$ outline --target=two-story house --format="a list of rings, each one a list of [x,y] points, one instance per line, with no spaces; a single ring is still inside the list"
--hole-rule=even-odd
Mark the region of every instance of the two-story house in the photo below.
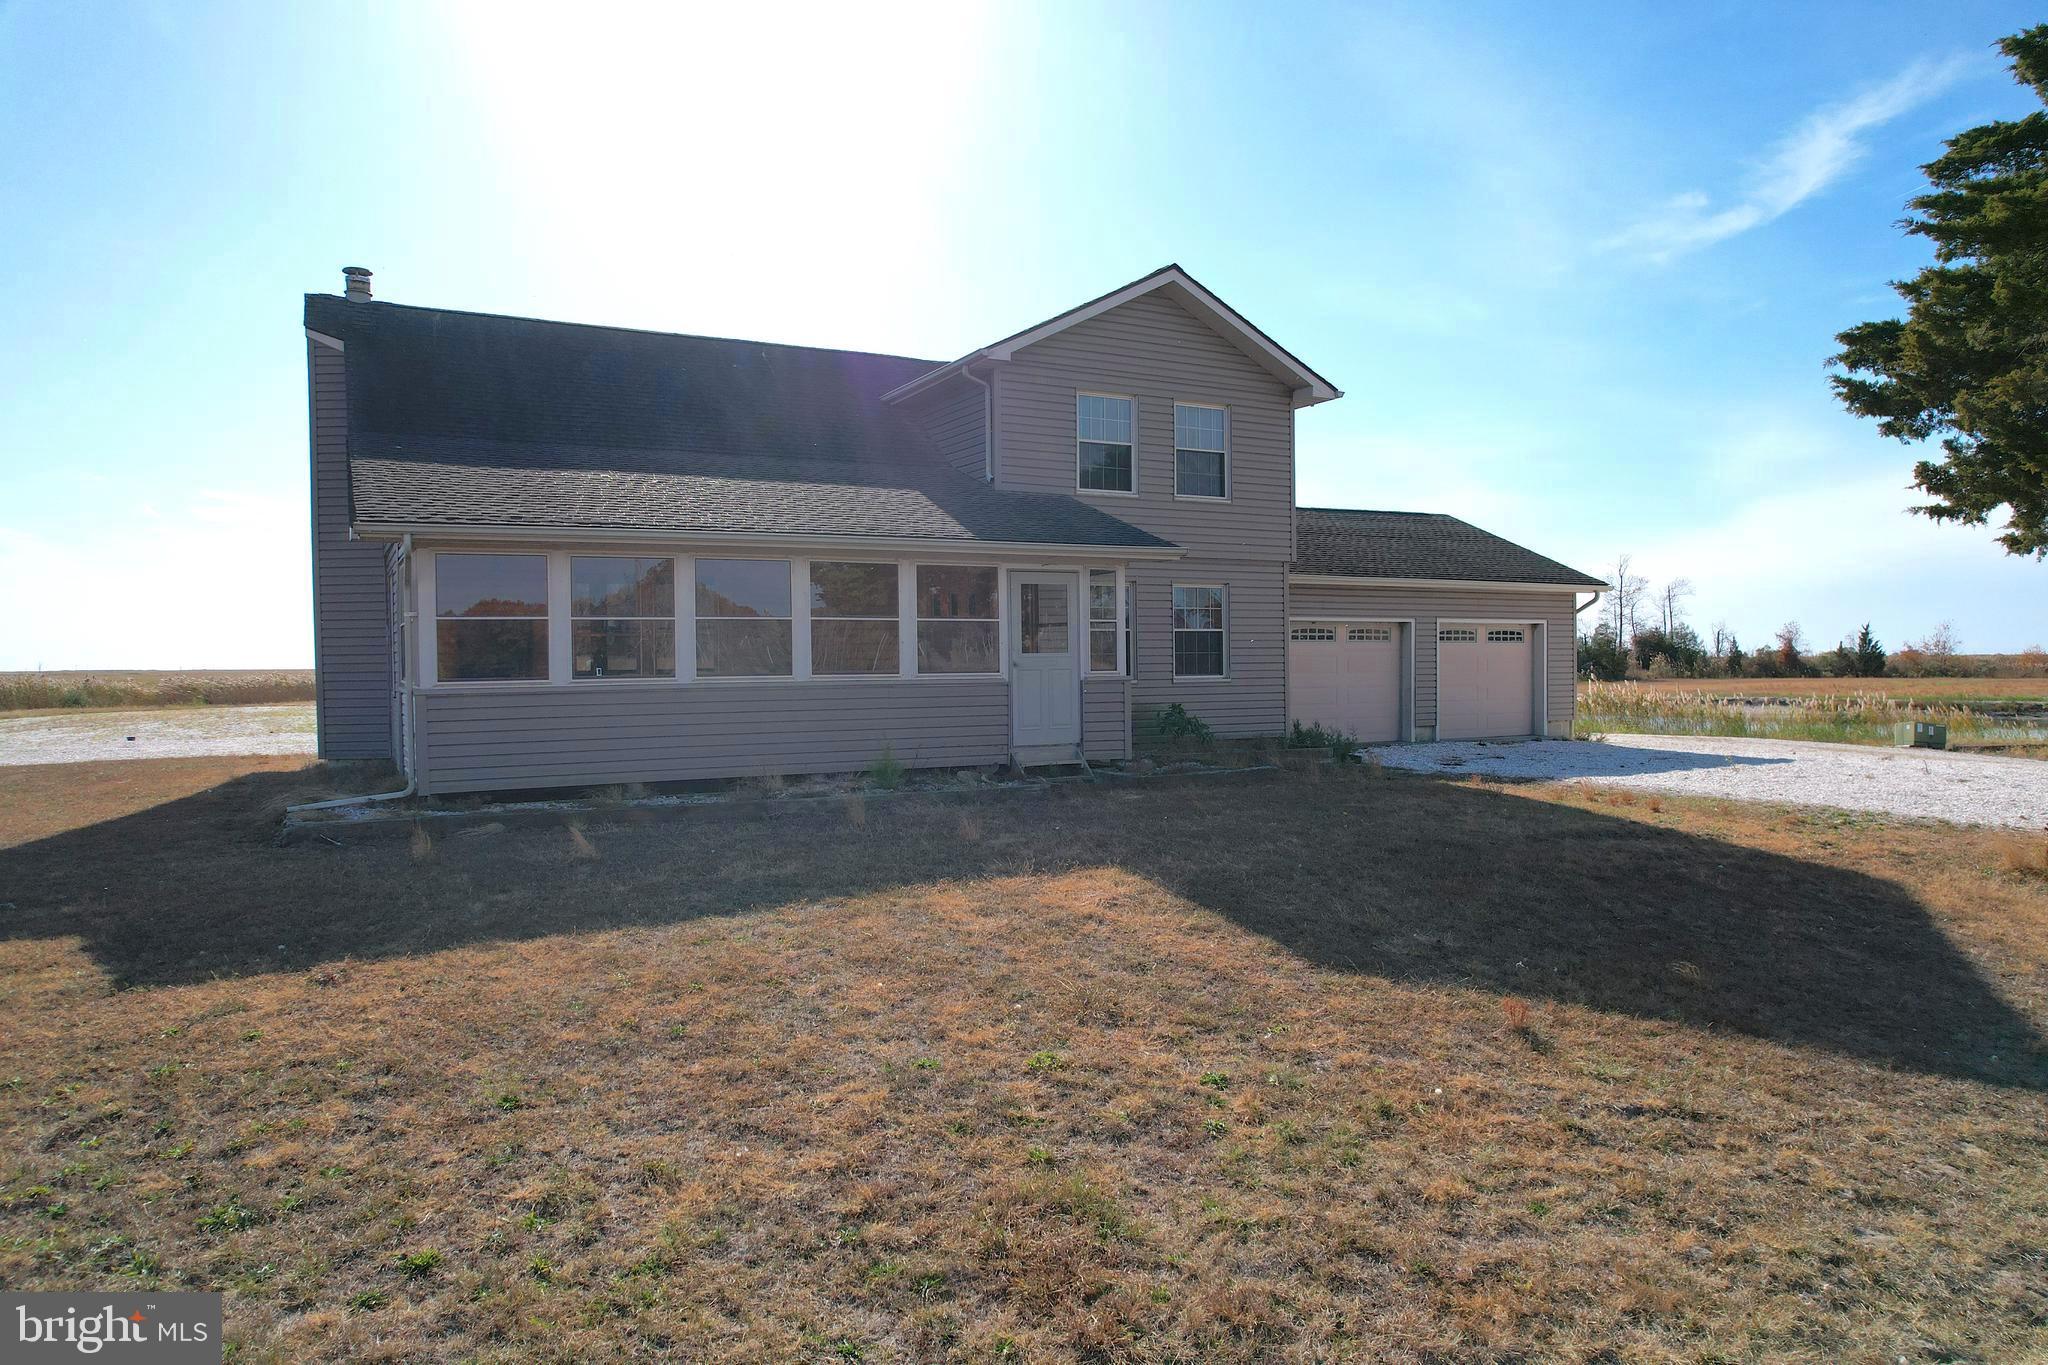
[[[1340,397],[1337,389],[1176,266],[950,362],[553,322],[372,302],[368,270],[345,271],[345,294],[306,297],[319,737],[323,756],[394,758],[422,792],[441,793],[861,769],[886,752],[908,767],[1127,757],[1135,723],[1176,701],[1227,738],[1280,735],[1294,719],[1341,728],[1367,741],[1570,733],[1577,596],[1605,584],[1446,516],[1295,508],[1294,411]]]

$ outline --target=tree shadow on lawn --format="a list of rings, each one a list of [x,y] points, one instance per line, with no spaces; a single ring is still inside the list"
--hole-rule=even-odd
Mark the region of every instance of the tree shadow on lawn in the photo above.
[[[1238,778],[1174,785],[1059,787],[1049,792],[708,808],[657,823],[598,813],[586,825],[596,858],[580,857],[562,827],[444,833],[422,860],[399,838],[346,847],[270,845],[279,798],[305,791],[305,773],[256,773],[150,809],[0,851],[0,936],[17,940],[76,936],[119,986],[171,985],[486,943],[732,916],[945,881],[1118,866],[1330,970],[1548,999],[1829,1050],[1924,1072],[2048,1090],[2048,1048],[1900,885],[1865,874],[1474,785],[1354,776]]]

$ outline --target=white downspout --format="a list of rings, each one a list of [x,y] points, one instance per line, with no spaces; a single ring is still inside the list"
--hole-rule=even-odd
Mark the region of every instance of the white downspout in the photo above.
[[[333,808],[369,802],[398,800],[415,794],[417,787],[417,763],[413,748],[415,730],[413,716],[415,705],[405,681],[406,671],[411,668],[413,644],[411,632],[416,619],[416,610],[410,609],[410,592],[403,595],[409,608],[402,611],[394,629],[400,636],[401,675],[398,684],[405,689],[402,709],[403,721],[400,738],[402,761],[408,779],[402,789],[394,791],[345,797],[286,806],[286,814]],[[402,539],[400,561],[409,580],[411,569],[413,536],[408,532]]]

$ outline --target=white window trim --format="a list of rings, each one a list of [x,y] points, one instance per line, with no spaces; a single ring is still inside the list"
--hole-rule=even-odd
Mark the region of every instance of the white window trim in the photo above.
[[[1182,631],[1173,621],[1173,593],[1180,589],[1212,589],[1219,593],[1221,605],[1222,673],[1214,675],[1183,675],[1175,671],[1172,675],[1173,683],[1212,683],[1231,681],[1230,619],[1231,613],[1229,586],[1225,583],[1211,582],[1188,582],[1174,581],[1169,586],[1169,664],[1177,668],[1177,651],[1173,637]]]
[[[984,561],[956,561],[910,560],[910,605],[907,658],[911,676],[927,679],[959,680],[1008,676],[1007,607],[1008,577],[1011,569],[1024,567]],[[939,622],[968,620],[983,621],[991,618],[945,617],[926,618],[917,614],[915,570],[919,564],[932,567],[994,568],[997,578],[996,615],[997,669],[987,672],[943,672],[925,673],[916,668],[917,627],[927,621]]]
[[[1127,613],[1125,570],[1120,565],[1107,569],[1098,566],[1079,569],[1089,611],[1085,626],[1089,636],[1084,676],[1100,678],[1129,677],[1129,661],[1126,657]],[[1099,572],[1113,572],[1117,615],[1115,621],[1117,649],[1117,668],[1113,671],[1098,670],[1093,667],[1092,634],[1098,627],[1092,613],[1092,594],[1089,590],[1093,574]]]
[[[417,632],[419,651],[419,675],[427,686],[451,690],[501,690],[547,686],[553,681],[560,628],[554,610],[556,594],[554,555],[549,552],[489,549],[424,552],[418,555],[423,561],[413,576],[419,615],[428,627]],[[438,630],[440,622],[436,592],[436,561],[440,554],[475,555],[540,557],[547,563],[549,598],[546,611],[539,617],[498,618],[543,621],[548,631],[548,675],[539,678],[441,679],[438,672]]]
[[[1134,394],[1084,390],[1075,390],[1074,412],[1075,488],[1078,495],[1134,498],[1140,495],[1140,423],[1139,402]],[[1079,427],[1079,400],[1084,397],[1096,397],[1125,401],[1131,405],[1131,489],[1125,490],[1088,488],[1081,485],[1081,446],[1083,441]]]
[[[1232,452],[1232,416],[1230,408],[1223,404],[1174,401],[1175,409],[1186,407],[1220,412],[1223,417],[1223,445],[1220,453],[1223,458],[1223,491],[1222,495],[1184,494],[1179,490],[1179,462],[1178,415],[1175,411],[1173,445],[1174,452],[1173,495],[1177,500],[1214,504],[1229,503],[1232,499],[1232,484],[1234,460]],[[1191,450],[1203,449],[1198,447],[1187,447]]]
[[[550,574],[550,666],[553,673],[553,622],[555,559],[560,559],[563,617],[568,645],[562,661],[562,674],[572,685],[649,683],[669,684],[683,677],[683,660],[681,656],[681,595],[680,563],[674,555],[613,553],[578,550],[551,555]],[[575,616],[573,595],[573,562],[574,558],[668,559],[675,573],[672,616],[676,616],[675,671],[672,677],[640,676],[578,678],[574,675],[573,633],[577,621],[635,620],[644,622],[663,620],[658,616]],[[692,662],[694,666],[694,631],[692,637]]]
[[[904,623],[904,568],[901,562],[891,559],[859,558],[819,558],[806,559],[800,599],[804,605],[807,676],[819,681],[865,680],[878,681],[902,678],[904,666],[903,631]],[[898,634],[897,670],[892,672],[814,673],[815,662],[810,653],[811,623],[815,621],[879,621],[893,620]],[[818,614],[811,610],[811,567],[820,562],[838,564],[873,564],[894,568],[897,578],[896,609],[893,617],[858,617]],[[910,658],[914,664],[914,631]]]

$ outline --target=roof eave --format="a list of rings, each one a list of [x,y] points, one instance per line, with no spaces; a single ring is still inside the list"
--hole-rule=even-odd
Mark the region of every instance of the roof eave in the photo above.
[[[1289,575],[1289,584],[1349,586],[1494,589],[1516,591],[1583,592],[1604,592],[1610,590],[1609,584],[1595,580],[1568,582],[1538,582],[1522,580],[1492,580],[1348,575],[1293,571]]]
[[[651,544],[705,544],[807,548],[897,550],[913,553],[959,553],[1050,554],[1121,560],[1173,561],[1185,556],[1186,548],[1175,545],[1139,546],[1038,542],[1019,542],[929,537],[891,537],[853,533],[814,533],[618,527],[525,526],[478,523],[393,522],[356,521],[351,528],[363,540],[398,540],[405,537],[486,541]]]

